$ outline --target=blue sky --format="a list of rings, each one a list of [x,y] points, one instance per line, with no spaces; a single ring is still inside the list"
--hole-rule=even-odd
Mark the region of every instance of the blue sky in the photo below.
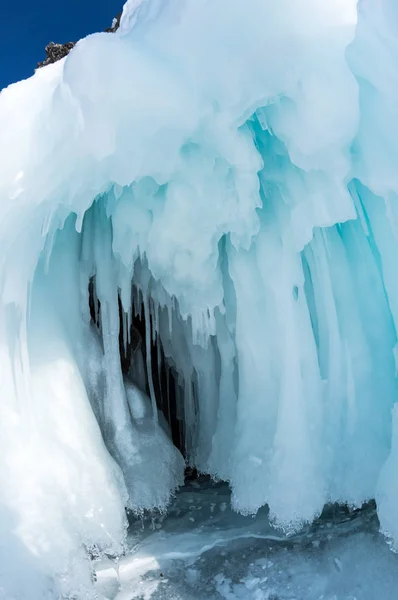
[[[11,83],[32,75],[37,62],[45,59],[45,45],[51,41],[63,43],[69,41],[75,41],[90,33],[101,31],[110,26],[114,16],[122,10],[123,0],[0,0],[0,21],[1,25],[0,46],[0,89]]]

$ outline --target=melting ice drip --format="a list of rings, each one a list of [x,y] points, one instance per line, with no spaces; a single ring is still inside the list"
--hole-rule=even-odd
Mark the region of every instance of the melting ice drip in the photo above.
[[[164,3],[148,0],[126,4],[118,33],[94,35],[80,42],[67,58],[0,93],[0,117],[3,145],[0,179],[1,302],[0,359],[2,384],[0,454],[2,542],[25,564],[25,580],[42,592],[92,593],[83,547],[120,553],[126,525],[125,510],[164,509],[183,478],[185,462],[231,484],[233,508],[248,515],[268,503],[273,522],[292,531],[317,516],[328,501],[358,506],[375,497],[384,532],[397,541],[397,388],[395,355],[398,312],[397,255],[397,198],[396,9],[392,0],[375,3],[333,0],[282,0],[277,4],[263,0]],[[7,563],[2,588],[22,599],[27,592]]]

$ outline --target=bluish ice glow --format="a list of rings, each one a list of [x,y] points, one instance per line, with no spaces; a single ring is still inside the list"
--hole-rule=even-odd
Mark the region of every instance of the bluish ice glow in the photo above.
[[[124,510],[166,509],[171,495],[183,480],[184,458],[173,445],[161,411],[153,378],[151,342],[176,375],[176,409],[190,465],[231,483],[233,509],[249,515],[268,503],[272,522],[291,532],[319,515],[325,503],[338,501],[356,507],[375,497],[383,531],[398,544],[397,324],[398,320],[398,193],[397,12],[393,1],[323,0],[180,1],[128,0],[118,33],[93,35],[81,41],[66,59],[39,71],[30,79],[10,87],[0,94],[1,161],[0,166],[0,365],[2,396],[0,407],[0,503],[14,518],[4,518],[4,540],[13,538],[41,566],[38,580],[35,564],[27,562],[26,573],[44,593],[93,594],[85,549],[121,553],[126,524]],[[119,301],[126,332],[138,313],[146,323],[146,351],[139,347],[131,365],[132,381],[121,372]],[[6,591],[23,600],[21,584],[7,565]],[[94,284],[94,303],[100,314],[100,328],[94,325],[89,307],[89,285]],[[145,369],[148,374],[148,397],[138,389]]]

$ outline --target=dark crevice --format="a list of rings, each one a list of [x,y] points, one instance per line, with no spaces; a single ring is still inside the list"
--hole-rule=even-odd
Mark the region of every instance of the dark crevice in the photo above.
[[[157,335],[155,342],[151,341],[150,345],[151,351],[151,372],[155,393],[157,406],[168,423],[173,444],[178,448],[184,457],[186,457],[186,443],[183,425],[184,421],[181,412],[182,403],[177,407],[177,399],[183,395],[183,390],[178,381],[177,372],[172,363],[166,359],[161,342]],[[148,373],[146,367],[146,341],[147,329],[152,332],[152,323],[148,329],[145,320],[143,305],[139,315],[132,313],[132,320],[128,337],[125,330],[126,324],[121,301],[119,296],[119,345],[121,368],[123,375],[139,387],[149,396],[150,394]],[[95,278],[91,277],[89,284],[89,306],[92,323],[101,331],[101,305],[95,294]],[[139,373],[135,372],[137,353],[142,353],[142,362],[145,373],[145,381],[139,381]],[[138,292],[133,287],[133,297],[139,298]]]

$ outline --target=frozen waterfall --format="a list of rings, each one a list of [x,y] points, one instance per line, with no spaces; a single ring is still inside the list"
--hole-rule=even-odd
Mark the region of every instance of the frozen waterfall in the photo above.
[[[121,554],[127,525],[125,507],[139,514],[148,509],[166,510],[172,494],[183,483],[186,464],[230,484],[233,509],[251,515],[268,504],[272,523],[291,533],[317,518],[326,504],[336,502],[355,507],[375,498],[383,533],[398,546],[398,393],[397,382],[398,266],[398,11],[395,0],[237,0],[127,0],[118,32],[92,35],[79,42],[67,58],[0,92],[1,161],[0,166],[0,545],[9,559],[0,564],[0,598],[27,600],[61,597],[92,598],[89,553]],[[14,569],[15,556],[24,567],[23,581]]]

